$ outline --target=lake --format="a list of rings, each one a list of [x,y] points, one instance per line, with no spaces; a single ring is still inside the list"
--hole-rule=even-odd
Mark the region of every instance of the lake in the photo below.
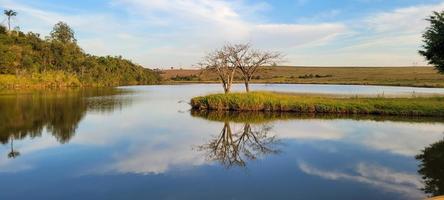
[[[444,118],[423,118],[323,115],[303,115],[284,113],[257,113],[191,112],[188,103],[191,97],[223,91],[219,84],[197,85],[134,86],[111,89],[65,90],[17,92],[3,92],[0,97],[0,200],[43,199],[253,199],[415,199],[444,194]],[[263,90],[348,95],[427,95],[444,94],[444,89],[399,87],[372,86],[252,84],[252,90]],[[242,85],[235,85],[235,90],[243,90]]]

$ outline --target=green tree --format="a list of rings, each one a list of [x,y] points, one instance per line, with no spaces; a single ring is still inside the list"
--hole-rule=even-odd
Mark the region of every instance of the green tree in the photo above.
[[[59,22],[51,32],[51,36],[46,39],[42,39],[39,34],[30,32],[26,34],[19,30],[13,32],[17,34],[10,34],[6,27],[0,25],[0,74],[13,74],[20,75],[21,78],[34,77],[45,77],[46,84],[56,87],[60,86],[66,82],[61,77],[63,76],[70,77],[79,81],[85,86],[109,86],[124,85],[147,84],[157,83],[160,79],[159,74],[149,69],[143,67],[119,56],[95,56],[87,54],[80,48],[76,42],[74,31],[65,23]],[[29,76],[34,73],[42,73],[35,76]],[[0,87],[12,87],[8,85],[0,85]],[[62,74],[62,76],[57,76],[53,74]]]
[[[435,12],[426,20],[430,22],[430,26],[426,30],[423,35],[423,39],[424,45],[421,47],[424,48],[418,52],[425,57],[429,64],[434,66],[442,73],[444,73],[444,11],[441,12]]]
[[[76,41],[75,34],[73,30],[67,23],[59,21],[53,28],[53,29],[50,34],[50,37],[53,41],[54,40],[64,43],[76,43]]]
[[[15,16],[17,16],[18,13],[16,11],[9,9],[11,10],[4,10],[4,14],[7,16],[8,26],[8,31],[11,31],[11,18]]]
[[[441,140],[433,144],[432,144],[424,149],[422,151],[416,158],[420,163],[418,172],[421,174],[425,185],[423,189],[426,193],[432,196],[444,195],[444,140]]]

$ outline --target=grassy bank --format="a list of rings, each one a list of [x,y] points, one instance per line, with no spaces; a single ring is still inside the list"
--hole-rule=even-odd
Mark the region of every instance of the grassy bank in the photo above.
[[[444,75],[440,74],[432,67],[302,67],[280,66],[278,67],[261,67],[253,78],[252,83],[288,83],[311,84],[349,84],[372,85],[407,86],[422,87],[444,87]],[[175,69],[173,70],[165,70],[161,71],[161,75],[165,83],[211,83],[218,82],[218,77],[214,73],[200,70]],[[238,74],[236,80],[241,81],[241,76]]]
[[[96,87],[111,87],[125,85],[154,84],[159,82],[157,80],[147,81],[123,81],[117,78],[109,78],[97,79],[93,80],[90,78],[80,77],[74,73],[70,73],[62,71],[49,71],[41,73],[30,73],[17,75],[7,74],[0,74],[0,89],[10,89],[14,90],[19,89],[38,89],[63,88]]]
[[[19,76],[7,74],[0,75],[0,89],[12,89],[35,88],[53,88],[74,87],[78,87],[82,86],[81,82],[75,75],[59,71],[53,71],[55,72],[37,73],[30,74],[24,75],[17,75]]]
[[[285,112],[308,113],[324,113],[347,114],[365,114],[388,115],[417,116],[444,116],[444,97],[423,97],[401,98],[384,98],[380,97],[368,98],[345,97],[313,96],[292,94],[263,92],[218,94],[192,98],[191,103],[194,110],[218,110],[241,111],[272,111]]]

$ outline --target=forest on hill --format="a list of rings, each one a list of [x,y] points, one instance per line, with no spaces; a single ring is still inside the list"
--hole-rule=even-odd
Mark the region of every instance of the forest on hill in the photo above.
[[[42,87],[64,87],[87,86],[114,86],[123,85],[154,84],[160,82],[160,77],[158,73],[152,70],[143,67],[119,56],[96,56],[85,53],[77,43],[73,30],[65,22],[60,22],[56,24],[48,37],[42,38],[40,34],[31,32],[25,33],[19,30],[11,30],[6,27],[0,25],[0,88]]]

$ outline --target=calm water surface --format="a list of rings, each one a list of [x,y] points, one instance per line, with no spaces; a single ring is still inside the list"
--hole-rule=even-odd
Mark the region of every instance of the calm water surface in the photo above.
[[[200,199],[319,199],[323,198],[346,199],[418,199],[434,195],[444,194],[444,119],[359,116],[315,116],[288,114],[191,112],[187,103],[191,97],[220,91],[220,85],[181,85],[177,86],[145,86],[90,90],[66,91],[42,91],[16,94],[9,92],[0,95],[0,199]],[[366,86],[299,85],[254,85],[252,89],[259,90],[364,95],[444,94],[444,89]],[[236,89],[241,90],[241,86],[237,84]]]

